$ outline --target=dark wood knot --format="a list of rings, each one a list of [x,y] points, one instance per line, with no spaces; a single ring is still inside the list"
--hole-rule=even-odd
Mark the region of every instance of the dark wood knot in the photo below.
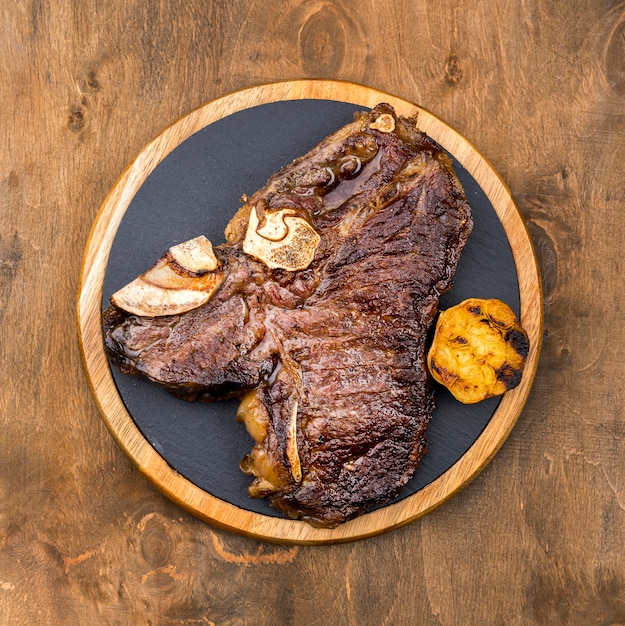
[[[444,73],[446,82],[454,87],[461,82],[464,76],[464,71],[456,54],[453,51],[446,60]]]
[[[79,132],[83,129],[85,122],[85,118],[84,113],[82,107],[76,105],[71,107],[70,107],[67,126],[68,125],[69,130],[75,132]]]
[[[299,32],[299,48],[303,66],[307,74],[318,76],[335,72],[341,68],[345,57],[346,49],[346,38],[345,29],[339,12],[331,5],[324,5],[317,11],[309,16],[304,22]]]

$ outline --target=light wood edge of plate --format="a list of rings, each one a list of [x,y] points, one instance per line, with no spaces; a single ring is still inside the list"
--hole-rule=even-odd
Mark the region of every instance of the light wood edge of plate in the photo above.
[[[404,525],[433,510],[465,486],[484,468],[507,438],[525,403],[538,366],[543,322],[543,302],[538,266],[529,234],[510,193],[501,179],[471,143],[433,114],[407,101],[365,86],[341,81],[297,80],[256,86],[223,96],[191,112],[170,126],[144,148],[118,179],[96,216],[86,247],[81,270],[77,304],[78,334],[82,360],[91,390],[103,419],[117,442],[145,477],[177,504],[203,520],[230,531],[273,542],[309,544],[327,544],[366,538]],[[155,167],[176,147],[197,131],[230,114],[262,104],[297,99],[327,99],[371,107],[382,101],[388,102],[402,115],[416,117],[418,126],[451,153],[472,174],[491,202],[508,236],[518,274],[521,305],[521,320],[530,338],[530,351],[520,386],[505,394],[486,428],[462,458],[437,479],[416,493],[396,503],[371,512],[334,529],[314,528],[305,522],[267,516],[236,507],[205,492],[172,469],[144,438],[126,409],[115,385],[104,349],[100,317],[103,282],[109,255],[117,229],[133,197]]]

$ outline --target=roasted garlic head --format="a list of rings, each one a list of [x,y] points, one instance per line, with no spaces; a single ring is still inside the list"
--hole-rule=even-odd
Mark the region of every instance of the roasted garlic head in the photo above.
[[[449,389],[456,399],[465,404],[475,403],[490,397],[500,395],[518,385],[521,379],[529,349],[528,337],[510,307],[501,301],[494,299],[469,299],[441,313],[437,322],[434,338],[427,360],[429,370],[435,380]]]

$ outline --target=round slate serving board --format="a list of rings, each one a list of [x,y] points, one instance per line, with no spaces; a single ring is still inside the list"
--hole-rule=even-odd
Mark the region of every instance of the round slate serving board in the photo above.
[[[528,233],[507,189],[495,172],[469,142],[435,116],[417,106],[368,87],[336,81],[290,81],[251,88],[222,97],[188,114],[163,132],[140,153],[114,186],[95,220],[84,258],[78,302],[79,337],[86,373],[103,418],[121,447],[147,478],[177,503],[201,518],[231,530],[267,540],[306,543],[330,543],[366,537],[404,524],[434,509],[471,480],[494,455],[514,425],[528,395],[537,366],[542,330],[542,299],[538,269]],[[102,340],[100,315],[111,294],[151,266],[169,246],[204,233],[215,245],[224,241],[223,230],[238,207],[242,193],[252,194],[280,167],[310,149],[331,132],[352,119],[355,110],[373,107],[383,100],[404,115],[417,116],[417,124],[449,152],[474,212],[475,226],[456,273],[454,288],[442,297],[442,310],[468,297],[498,298],[513,306],[528,333],[531,347],[522,384],[504,396],[474,405],[461,405],[442,389],[437,390],[437,409],[428,431],[428,452],[412,480],[395,500],[337,528],[324,530],[280,516],[264,501],[247,497],[249,478],[237,466],[253,444],[242,425],[235,423],[236,402],[202,404],[179,401],[150,383],[121,375],[109,367]]]

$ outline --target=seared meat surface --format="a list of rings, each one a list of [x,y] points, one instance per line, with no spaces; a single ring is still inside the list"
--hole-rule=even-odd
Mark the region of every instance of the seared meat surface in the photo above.
[[[395,496],[415,471],[426,448],[426,429],[435,405],[426,366],[426,341],[436,314],[440,295],[450,288],[458,259],[472,227],[471,210],[445,153],[409,120],[397,116],[389,105],[381,104],[371,111],[356,114],[354,122],[334,133],[310,152],[282,169],[245,203],[226,228],[227,242],[214,249],[219,275],[208,302],[176,314],[153,316],[125,310],[115,298],[103,314],[105,341],[111,360],[125,373],[142,375],[187,400],[215,400],[234,396],[242,398],[238,418],[246,424],[255,444],[240,466],[253,477],[249,495],[269,498],[275,509],[317,525],[333,527]]]

